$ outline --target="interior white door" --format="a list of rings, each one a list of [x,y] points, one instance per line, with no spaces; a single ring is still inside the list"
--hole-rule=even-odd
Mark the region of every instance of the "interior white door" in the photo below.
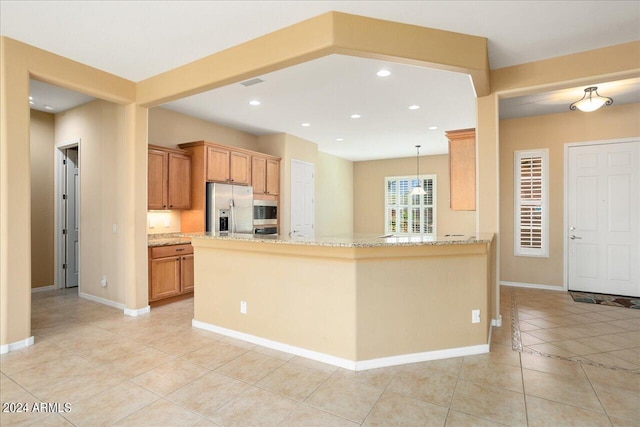
[[[64,230],[65,242],[65,288],[77,287],[79,282],[79,222],[80,218],[79,211],[79,182],[78,149],[76,148],[65,149],[65,226]]]
[[[300,237],[310,237],[314,235],[314,164],[292,159],[291,168],[291,224],[290,235]]]
[[[639,230],[640,214],[639,204],[640,196],[639,161],[640,141],[607,144],[578,146],[568,148],[568,244],[568,289],[573,290],[640,297],[640,234]]]

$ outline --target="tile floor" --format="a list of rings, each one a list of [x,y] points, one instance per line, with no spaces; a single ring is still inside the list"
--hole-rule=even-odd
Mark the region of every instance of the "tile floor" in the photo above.
[[[78,298],[76,291],[51,291],[32,294],[32,328],[37,342],[30,348],[0,356],[0,400],[4,403],[70,403],[70,412],[0,413],[0,425],[155,426],[255,426],[493,426],[497,425],[530,426],[636,426],[640,424],[640,376],[637,372],[638,356],[637,310],[601,307],[570,301],[565,293],[504,288],[502,294],[503,327],[493,330],[490,354],[449,359],[355,373],[192,328],[192,300],[188,300],[153,309],[149,315],[134,318],[123,315],[121,311]],[[511,317],[521,324],[522,351],[513,351]],[[610,364],[612,356],[629,364],[612,370],[598,365]],[[570,331],[598,331],[598,335],[579,336]],[[551,356],[533,355],[534,350],[551,351]],[[587,354],[576,344],[572,340],[591,349]],[[569,352],[558,355],[556,348]],[[530,336],[543,342],[528,341]]]

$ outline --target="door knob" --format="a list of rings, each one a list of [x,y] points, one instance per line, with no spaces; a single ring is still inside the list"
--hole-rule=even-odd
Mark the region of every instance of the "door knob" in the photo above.
[[[579,239],[583,239],[580,237],[578,237],[574,235],[571,235],[570,238],[572,240]]]

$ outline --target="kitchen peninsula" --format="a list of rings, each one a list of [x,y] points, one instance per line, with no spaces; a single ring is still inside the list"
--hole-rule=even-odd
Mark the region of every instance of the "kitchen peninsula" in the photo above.
[[[489,352],[489,275],[491,234],[439,238],[367,236],[324,238],[259,238],[249,235],[193,234],[192,241],[195,253],[195,273],[194,326],[353,370],[361,370],[425,360]],[[478,323],[472,323],[472,310],[479,310]]]

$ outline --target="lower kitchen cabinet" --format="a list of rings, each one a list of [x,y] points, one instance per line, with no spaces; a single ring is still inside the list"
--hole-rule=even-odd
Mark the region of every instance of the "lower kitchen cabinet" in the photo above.
[[[189,244],[181,244],[167,246],[153,247],[149,248],[149,302],[155,302],[168,298],[186,294],[192,293],[194,288],[194,274],[193,247]]]

